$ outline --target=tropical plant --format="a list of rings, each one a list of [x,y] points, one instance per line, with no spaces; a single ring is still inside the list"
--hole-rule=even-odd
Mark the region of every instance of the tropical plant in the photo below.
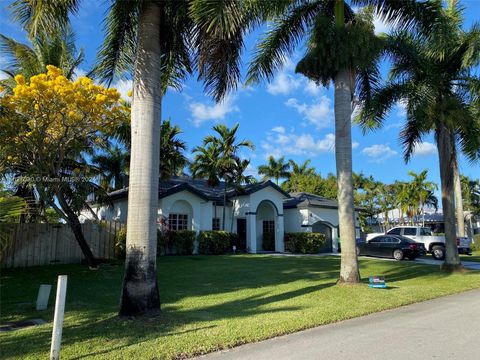
[[[419,174],[414,173],[416,172],[410,171],[407,174],[413,178],[410,184],[413,200],[416,204],[416,215],[420,213],[422,214],[422,226],[424,226],[424,213],[423,209],[425,205],[432,205],[436,206],[436,199],[433,193],[438,188],[436,184],[430,181],[426,181],[428,170],[424,170]]]
[[[84,58],[83,50],[77,51],[75,44],[75,37],[72,31],[68,30],[61,33],[50,36],[47,34],[31,38],[31,46],[19,42],[9,37],[0,34],[0,49],[4,58],[5,68],[0,70],[7,75],[6,79],[0,80],[0,84],[10,93],[16,84],[14,80],[15,75],[22,74],[26,80],[38,74],[46,72],[48,64],[60,68],[67,79],[72,79],[79,65],[83,62]]]
[[[272,11],[263,10],[273,18],[272,26],[259,44],[248,73],[248,83],[258,81],[262,78],[271,79],[277,69],[283,65],[284,61],[295,49],[297,44],[301,43],[305,36],[309,38],[307,52],[302,60],[297,64],[296,71],[319,83],[326,85],[333,80],[335,91],[335,151],[337,170],[340,231],[342,235],[342,263],[340,273],[340,282],[357,284],[360,280],[355,246],[354,199],[352,178],[351,116],[353,110],[354,90],[358,87],[358,97],[368,99],[372,85],[378,81],[379,75],[378,65],[375,60],[382,47],[382,41],[374,35],[372,20],[372,12],[360,11],[357,15],[344,0],[326,1],[292,1],[274,5]],[[363,5],[372,5],[374,11],[386,21],[394,21],[400,26],[406,26],[415,22],[429,24],[431,13],[436,11],[436,7],[410,0],[406,1],[374,0],[356,0],[351,2],[354,6]]]
[[[254,149],[254,145],[249,140],[237,141],[237,132],[239,124],[234,125],[231,129],[221,123],[212,127],[216,134],[205,137],[202,148],[197,148],[193,151],[198,151],[202,154],[207,154],[211,155],[216,154],[216,160],[208,162],[206,167],[203,167],[202,163],[194,164],[192,170],[192,174],[200,173],[196,169],[200,167],[206,176],[207,179],[212,180],[215,184],[215,173],[219,175],[216,179],[220,178],[224,180],[223,188],[224,192],[222,222],[222,230],[225,230],[226,206],[228,188],[233,184],[241,182],[247,179],[242,175],[249,163],[239,159],[239,153],[243,148]],[[213,148],[210,150],[207,148]],[[211,160],[209,157],[207,160]]]
[[[407,162],[424,135],[434,132],[439,154],[442,201],[445,225],[446,253],[444,268],[455,269],[461,266],[456,244],[455,213],[453,200],[454,190],[454,170],[457,166],[457,143],[464,154],[472,161],[476,161],[480,154],[480,124],[477,117],[478,105],[478,84],[480,79],[472,74],[472,69],[480,62],[480,31],[478,25],[474,25],[470,31],[462,30],[462,9],[456,1],[450,1],[447,7],[432,19],[433,26],[430,32],[415,32],[397,31],[386,40],[386,48],[393,61],[390,81],[375,92],[374,96],[367,102],[360,116],[364,125],[375,128],[380,126],[385,115],[397,101],[402,100],[407,106],[407,120],[401,134],[401,138],[404,145],[404,157]]]
[[[313,167],[309,167],[311,160],[309,159],[306,160],[301,164],[296,163],[294,160],[290,159],[288,162],[291,168],[290,176],[295,175],[310,175],[315,173],[315,169]]]
[[[113,146],[109,146],[105,149],[102,149],[102,153],[97,153],[91,157],[91,162],[96,166],[97,166],[100,172],[100,185],[108,192],[126,187],[126,180],[129,156],[119,145],[115,145]]]
[[[21,185],[27,183],[41,199],[57,212],[70,226],[81,249],[90,266],[96,268],[96,261],[83,235],[78,216],[81,210],[90,209],[86,201],[88,194],[102,191],[91,179],[99,173],[84,159],[83,154],[91,149],[101,147],[117,124],[127,120],[129,114],[119,102],[119,93],[114,89],[108,89],[94,84],[91,79],[82,76],[73,82],[68,80],[57,67],[47,65],[47,74],[39,74],[26,81],[23,75],[15,75],[16,85],[13,89],[13,94],[0,97],[0,131],[3,140],[0,146],[0,153],[4,156],[2,169],[3,175],[17,174],[22,175],[15,179]]]
[[[204,81],[206,90],[219,100],[231,89],[236,87],[239,76],[239,60],[245,32],[252,17],[243,11],[244,3],[232,0],[223,2],[198,0],[134,1],[114,0],[111,4],[105,23],[105,40],[99,52],[95,72],[100,79],[111,83],[115,76],[133,73],[132,135],[130,175],[125,272],[119,315],[130,316],[159,313],[160,309],[156,271],[156,235],[160,127],[162,96],[169,86],[180,88],[184,78],[197,66],[200,79]],[[17,0],[11,6],[16,18],[33,37],[40,33],[56,32],[69,26],[68,15],[77,11],[80,0],[44,0],[40,2]]]
[[[285,161],[285,157],[281,157],[277,160],[272,156],[268,156],[268,164],[264,165],[260,165],[258,168],[258,174],[263,175],[263,180],[274,179],[276,184],[279,185],[279,180],[283,178],[287,180],[290,176],[289,168],[290,170],[290,163]]]
[[[160,179],[168,179],[173,175],[179,176],[183,174],[183,169],[190,163],[184,154],[187,149],[186,143],[178,137],[182,132],[179,126],[172,126],[170,119],[162,121],[160,133],[161,138],[160,141]]]

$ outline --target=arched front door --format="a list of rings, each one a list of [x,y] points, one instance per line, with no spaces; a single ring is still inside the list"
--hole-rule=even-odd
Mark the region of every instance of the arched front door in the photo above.
[[[327,224],[323,222],[319,221],[319,222],[314,223],[312,227],[312,232],[324,234],[326,239],[326,243],[324,247],[319,251],[322,253],[328,253],[333,251],[332,244],[332,227]]]

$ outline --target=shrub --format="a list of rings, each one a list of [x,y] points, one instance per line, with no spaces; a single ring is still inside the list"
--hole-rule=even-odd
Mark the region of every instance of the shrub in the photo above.
[[[163,233],[158,230],[157,237],[157,251],[158,255],[191,255],[193,252],[194,243],[196,236],[196,232],[189,230],[179,230],[177,231],[170,231]]]
[[[164,255],[191,255],[193,252],[193,246],[196,236],[196,232],[186,230],[163,233],[159,230],[157,230],[157,256]],[[125,259],[126,251],[126,225],[121,230],[117,232],[115,243],[115,256],[120,259]]]
[[[262,247],[264,251],[274,251],[275,249],[275,234],[271,232],[266,232],[268,233],[263,233],[263,238]]]
[[[222,254],[230,251],[232,242],[232,240],[235,240],[235,234],[231,234],[227,232],[223,231],[204,231],[199,234],[198,240],[199,244],[199,254]]]
[[[127,230],[126,226],[123,226],[117,233],[115,239],[115,249],[114,247],[115,257],[118,259],[125,259],[126,253],[126,242]]]
[[[321,249],[325,246],[326,243],[325,234],[315,233],[301,232],[303,233],[285,233],[285,247],[287,251],[294,253],[311,254],[315,254],[319,253]]]

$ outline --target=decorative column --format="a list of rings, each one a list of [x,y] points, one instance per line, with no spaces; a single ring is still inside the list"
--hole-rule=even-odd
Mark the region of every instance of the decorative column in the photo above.
[[[275,251],[281,253],[285,252],[284,241],[284,218],[283,214],[280,214],[276,216],[275,227]]]

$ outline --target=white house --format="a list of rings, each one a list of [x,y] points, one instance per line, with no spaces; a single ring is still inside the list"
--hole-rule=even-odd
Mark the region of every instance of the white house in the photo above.
[[[244,186],[238,190],[228,190],[225,195],[223,183],[217,186],[209,186],[206,180],[194,179],[183,177],[176,177],[166,181],[160,181],[159,192],[158,219],[159,223],[168,223],[170,230],[192,230],[196,231],[224,229],[238,234],[241,239],[246,242],[247,251],[254,253],[262,252],[263,232],[273,233],[275,241],[274,251],[284,253],[284,232],[315,232],[324,233],[328,241],[324,251],[328,252],[337,251],[339,238],[337,206],[336,201],[306,193],[287,193],[270,181],[266,181]],[[100,219],[120,221],[126,223],[127,217],[128,187],[109,194],[112,201],[111,206],[92,204],[92,209]],[[224,196],[226,200],[225,228],[222,226]],[[92,214],[85,211],[82,215],[83,220],[92,219]],[[357,217],[357,237],[359,237],[358,216]]]

